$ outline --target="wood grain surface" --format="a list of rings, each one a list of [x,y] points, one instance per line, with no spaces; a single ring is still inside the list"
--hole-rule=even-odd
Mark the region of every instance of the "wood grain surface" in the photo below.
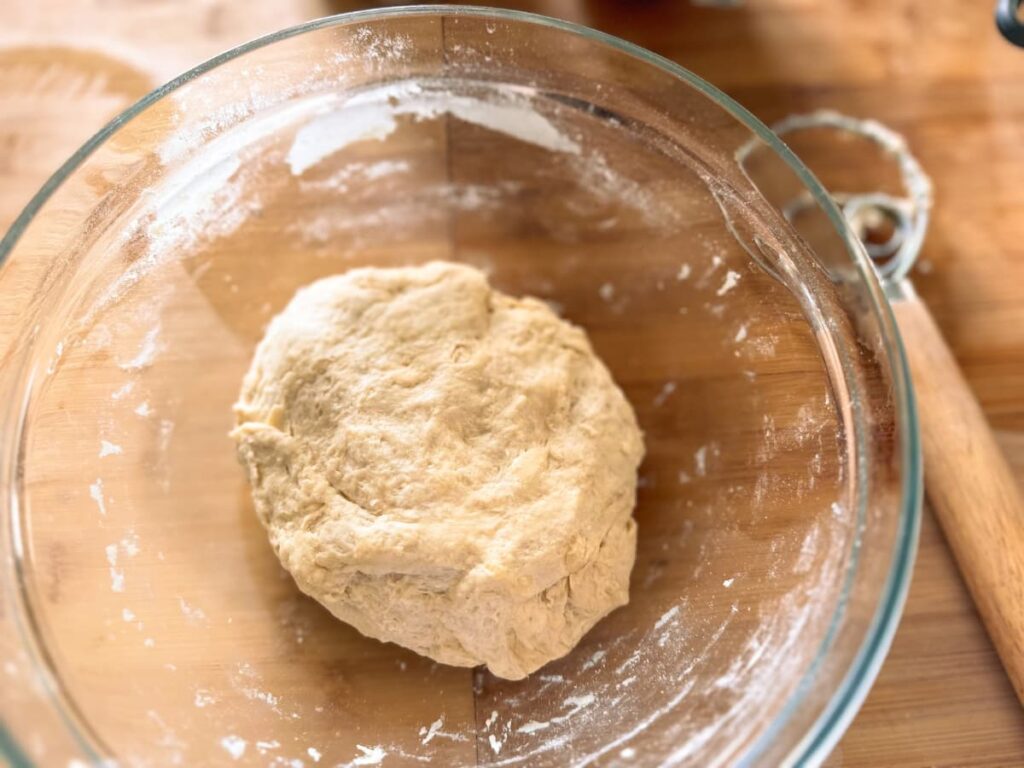
[[[676,60],[724,89],[768,122],[794,112],[824,107],[881,119],[904,134],[936,184],[935,218],[914,283],[930,308],[992,425],[1019,481],[1024,477],[1024,126],[1024,53],[1003,42],[992,24],[990,3],[955,0],[752,0],[734,9],[713,8],[674,0],[536,0],[509,5],[583,22],[638,43]],[[104,0],[9,0],[0,6],[0,228],[6,228],[39,185],[83,140],[136,97],[188,66],[254,36],[313,17],[370,5],[340,0]],[[926,511],[916,572],[904,618],[880,677],[856,720],[827,763],[832,766],[1024,766],[1024,717],[930,512]],[[0,329],[12,325],[0,301]],[[26,275],[39,265],[21,264]]]

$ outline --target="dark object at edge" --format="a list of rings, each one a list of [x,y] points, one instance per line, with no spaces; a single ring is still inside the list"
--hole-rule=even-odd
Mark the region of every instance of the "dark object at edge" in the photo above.
[[[995,17],[997,26],[1004,37],[1010,42],[1024,48],[1024,24],[1018,18],[1018,10],[1021,0],[997,0]]]

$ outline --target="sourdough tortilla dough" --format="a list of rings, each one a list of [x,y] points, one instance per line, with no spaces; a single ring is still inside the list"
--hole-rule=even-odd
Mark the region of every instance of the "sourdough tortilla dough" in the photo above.
[[[568,652],[599,619],[628,600],[628,583],[636,548],[635,498],[636,470],[643,454],[642,437],[632,409],[580,329],[562,320],[538,299],[515,299],[493,290],[480,270],[450,263],[432,263],[420,267],[358,270],[321,280],[299,291],[285,310],[271,322],[242,386],[233,438],[250,478],[256,510],[282,563],[303,591],[365,635],[399,644],[438,661],[459,666],[487,665],[496,676],[517,680]]]

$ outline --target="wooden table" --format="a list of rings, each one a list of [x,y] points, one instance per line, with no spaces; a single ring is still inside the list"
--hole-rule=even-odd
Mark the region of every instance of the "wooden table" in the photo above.
[[[935,220],[914,282],[934,313],[1019,475],[1024,480],[1024,53],[1003,42],[992,26],[990,2],[966,3],[959,0],[758,0],[734,9],[701,7],[677,0],[537,0],[509,5],[578,21],[634,41],[674,59],[726,90],[765,120],[823,107],[881,119],[905,135],[936,184]],[[0,9],[0,227],[5,228],[50,172],[90,134],[135,98],[193,63],[254,36],[310,18],[373,4],[338,0],[150,0],[7,0]],[[926,511],[916,572],[904,618],[885,666],[863,709],[827,763],[831,766],[1024,766],[1024,717],[981,625],[931,513]],[[10,320],[0,307],[0,325]]]

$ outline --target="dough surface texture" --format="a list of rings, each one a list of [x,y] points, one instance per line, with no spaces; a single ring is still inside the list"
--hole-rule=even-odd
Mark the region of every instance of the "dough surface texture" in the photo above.
[[[636,470],[645,450],[633,410],[580,329],[559,318],[541,300],[513,298],[492,289],[480,270],[438,261],[421,267],[356,269],[303,287],[269,326],[244,380],[232,434],[250,479],[255,506],[275,552],[300,589],[364,635],[402,645],[439,662],[462,666],[486,664],[496,676],[516,680],[570,651],[598,620],[626,602],[636,546],[635,500]]]

